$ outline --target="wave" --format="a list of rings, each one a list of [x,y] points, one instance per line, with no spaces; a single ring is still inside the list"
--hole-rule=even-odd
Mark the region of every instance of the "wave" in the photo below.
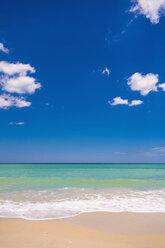
[[[123,189],[107,190],[98,190],[88,189],[80,188],[82,189],[70,188],[62,188],[55,191],[31,191],[17,192],[6,194],[0,194],[0,218],[21,218],[34,220],[49,219],[56,219],[68,217],[77,215],[81,213],[102,211],[107,212],[165,212],[165,190],[154,190],[144,191]]]

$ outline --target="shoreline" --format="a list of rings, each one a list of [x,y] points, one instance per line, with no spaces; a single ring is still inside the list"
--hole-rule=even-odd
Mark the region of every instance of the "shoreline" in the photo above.
[[[56,218],[38,219],[16,218],[15,217],[11,218],[7,217],[0,217],[0,223],[5,220],[12,221],[19,221],[40,222],[52,222],[52,221],[65,223],[70,224],[76,226],[86,227],[102,231],[107,232],[122,234],[165,234],[165,213],[161,212],[113,212],[97,211],[95,212],[86,212],[78,214],[73,216]]]
[[[108,248],[110,247],[115,248],[144,248],[148,247],[153,248],[157,247],[160,248],[164,248],[165,240],[165,214],[157,213],[109,213],[105,212],[101,213],[96,212],[94,213],[86,213],[73,217],[56,220],[35,220],[13,219],[0,219],[0,247],[7,248],[53,248],[51,247],[60,248],[103,248],[101,247]]]

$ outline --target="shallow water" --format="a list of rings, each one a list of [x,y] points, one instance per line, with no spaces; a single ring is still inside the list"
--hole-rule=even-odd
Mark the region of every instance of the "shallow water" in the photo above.
[[[165,212],[165,164],[0,164],[0,217],[7,217],[33,219],[44,219],[59,218],[76,215],[83,212],[103,211],[116,212],[126,211],[133,212]]]

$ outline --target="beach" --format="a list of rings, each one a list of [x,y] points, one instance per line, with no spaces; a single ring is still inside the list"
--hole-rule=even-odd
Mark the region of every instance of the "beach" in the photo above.
[[[164,248],[165,240],[165,214],[153,214],[117,213],[89,213],[87,214],[83,214],[76,217],[62,219],[60,220],[37,220],[35,221],[19,219],[0,219],[0,247],[5,248],[53,248],[85,248],[83,247],[92,248],[136,248]]]
[[[165,164],[0,164],[0,248],[83,248],[85,247],[94,248],[164,248],[165,238]]]

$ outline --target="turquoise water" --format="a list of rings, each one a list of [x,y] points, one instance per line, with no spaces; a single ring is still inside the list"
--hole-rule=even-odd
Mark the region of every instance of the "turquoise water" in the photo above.
[[[0,164],[0,191],[31,190],[40,190],[56,188],[67,187],[109,187],[130,187],[142,189],[146,189],[165,188],[165,164]]]
[[[34,219],[59,218],[77,214],[81,212],[96,211],[124,211],[165,212],[165,164],[0,164],[0,217],[18,217]]]

